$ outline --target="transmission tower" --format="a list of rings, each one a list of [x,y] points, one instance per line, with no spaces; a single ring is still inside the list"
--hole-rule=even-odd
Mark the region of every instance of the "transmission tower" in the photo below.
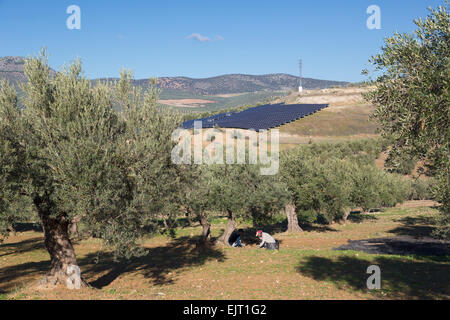
[[[300,94],[303,90],[302,85],[302,61],[300,58],[299,63],[299,83],[298,92],[300,92]]]

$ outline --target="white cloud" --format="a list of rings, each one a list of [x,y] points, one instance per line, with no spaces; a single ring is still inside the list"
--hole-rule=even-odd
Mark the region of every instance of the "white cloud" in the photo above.
[[[210,40],[209,38],[198,33],[194,33],[186,37],[186,39],[193,39],[197,40],[201,42],[209,42]]]
[[[225,39],[220,35],[216,35],[216,40],[221,41]]]

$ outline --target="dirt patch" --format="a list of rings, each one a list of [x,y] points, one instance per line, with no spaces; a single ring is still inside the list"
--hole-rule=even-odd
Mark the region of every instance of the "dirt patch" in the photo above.
[[[158,102],[162,104],[174,106],[179,107],[195,108],[200,107],[205,107],[206,104],[216,103],[217,102],[212,100],[196,99],[177,99],[173,100],[159,100]]]
[[[399,237],[365,239],[363,240],[349,240],[348,244],[336,248],[333,250],[349,250],[362,251],[371,254],[421,255],[436,256],[450,256],[450,241],[442,241],[430,238],[423,238],[417,239],[410,236],[398,236]]]
[[[439,203],[433,200],[410,200],[396,206],[396,207],[401,208],[409,208],[428,207],[435,207],[439,206]]]
[[[362,94],[368,91],[371,88],[329,88],[331,89],[311,90],[305,91],[302,93],[293,93],[284,99],[289,103],[326,103],[330,104],[330,107],[337,105],[347,104],[364,103]]]
[[[213,97],[229,98],[234,97],[235,97],[239,96],[244,95],[249,93],[233,93],[229,94],[223,94],[213,95]]]

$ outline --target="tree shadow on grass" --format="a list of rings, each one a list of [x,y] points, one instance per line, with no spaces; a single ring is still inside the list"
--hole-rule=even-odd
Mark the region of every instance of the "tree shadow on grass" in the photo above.
[[[388,232],[401,236],[410,236],[416,238],[430,237],[435,228],[432,225],[435,223],[431,217],[421,216],[417,217],[405,217],[397,220],[394,222],[398,222],[402,223],[402,225],[391,230]]]
[[[313,256],[309,256],[305,260],[301,261],[297,267],[297,271],[303,275],[318,281],[331,281],[340,289],[351,289],[356,291],[377,293],[377,290],[372,291],[367,289],[366,282],[370,274],[365,273],[370,265],[376,265],[380,267],[381,271],[381,289],[388,293],[388,298],[412,299],[446,299],[450,298],[450,280],[449,265],[448,261],[444,262],[424,261],[413,261],[404,259],[397,257],[387,257],[383,256],[368,260],[347,256],[340,256],[335,259]]]
[[[450,241],[443,241],[430,238],[424,238],[418,239],[408,236],[399,236],[395,237],[390,237],[354,240],[349,240],[348,243],[333,250],[349,250],[360,251],[372,254],[414,255],[420,257],[425,256],[429,260],[436,259],[440,261],[450,255]]]
[[[50,270],[50,260],[47,261],[33,262],[26,263],[0,268],[0,294],[5,294],[10,292],[17,288],[27,284],[39,275],[45,276],[43,275]]]
[[[339,230],[337,230],[328,225],[316,225],[318,224],[312,225],[304,224],[300,224],[300,226],[304,231],[311,232],[317,232],[321,233],[328,232],[339,232]]]
[[[39,223],[25,222],[27,223],[14,223],[13,226],[15,231],[18,232],[34,231],[35,232],[43,232],[43,229],[41,224]]]
[[[77,259],[84,278],[88,280],[93,279],[97,279],[89,283],[96,288],[102,288],[108,285],[120,276],[128,273],[137,272],[144,275],[144,277],[151,279],[152,283],[156,285],[161,285],[173,283],[175,281],[167,273],[187,267],[198,266],[202,265],[208,261],[215,260],[221,262],[225,261],[225,257],[222,251],[212,246],[198,247],[198,239],[195,237],[182,237],[174,240],[166,245],[147,249],[147,255],[137,258],[124,261],[114,262],[111,253],[97,252],[91,253],[86,256]],[[0,294],[8,293],[24,284],[30,284],[31,279],[37,279],[41,276],[44,276],[50,269],[50,258],[48,261],[30,262],[0,268]],[[22,245],[29,246],[32,244],[43,248],[43,241],[41,238],[39,243],[33,239],[14,244],[21,252],[25,252],[21,247]],[[98,274],[103,274],[99,277],[98,278]],[[100,258],[98,263],[95,262]]]
[[[348,220],[354,223],[362,223],[368,221],[375,221],[379,219],[379,218],[373,215],[369,214],[363,214],[359,212],[351,212],[348,218]]]
[[[87,279],[92,278],[99,273],[105,273],[94,281],[89,284],[96,288],[102,288],[108,285],[118,277],[124,274],[132,272],[139,272],[152,281],[156,285],[170,284],[174,282],[173,278],[168,275],[172,271],[188,267],[204,265],[207,261],[216,260],[222,263],[225,259],[224,253],[212,246],[199,247],[197,237],[181,237],[174,240],[167,245],[153,248],[147,249],[147,255],[125,261],[114,262],[111,254],[103,254],[99,263],[94,263],[98,256],[97,253],[90,254],[81,261],[79,263],[84,275]]]
[[[13,254],[19,254],[40,249],[45,249],[45,248],[42,237],[36,237],[34,238],[29,239],[19,242],[10,243],[4,244],[0,244],[0,257],[2,257],[7,256]]]

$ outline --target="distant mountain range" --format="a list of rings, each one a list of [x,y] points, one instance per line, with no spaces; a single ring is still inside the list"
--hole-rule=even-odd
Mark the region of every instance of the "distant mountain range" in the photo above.
[[[209,78],[197,79],[182,77],[163,77],[158,79],[158,86],[163,89],[176,89],[196,94],[207,95],[227,94],[264,91],[288,91],[298,87],[298,77],[286,74],[249,75],[241,74],[229,74]],[[305,89],[321,89],[333,86],[345,86],[347,82],[320,80],[308,78],[304,78],[301,83]],[[140,84],[147,84],[145,80],[136,80]]]
[[[292,75],[284,74],[250,75],[240,74],[229,74],[208,78],[196,79],[185,77],[164,77],[158,78],[158,87],[172,91],[174,90],[188,93],[196,95],[208,95],[231,94],[251,92],[272,91],[286,91],[294,89],[298,87],[298,78]],[[23,69],[25,58],[14,56],[0,58],[0,79],[6,78],[15,83],[22,82],[26,80]],[[319,89],[328,88],[334,86],[344,86],[349,82],[322,80],[307,78],[303,78],[302,83],[304,89]],[[141,80],[134,80],[135,85],[146,86],[149,84],[146,78]]]

